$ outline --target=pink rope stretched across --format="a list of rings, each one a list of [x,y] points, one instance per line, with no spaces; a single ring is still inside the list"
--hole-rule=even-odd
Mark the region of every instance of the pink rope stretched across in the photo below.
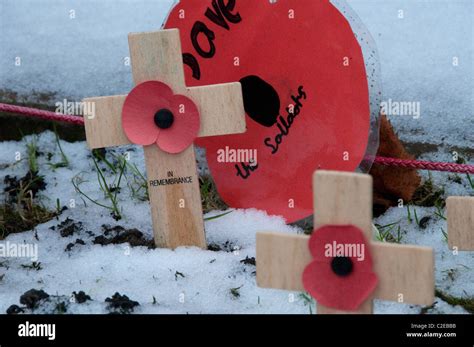
[[[376,156],[373,164],[378,164],[387,166],[408,168],[415,169],[435,171],[455,172],[456,173],[474,174],[474,165],[462,164],[450,163],[415,160],[402,159],[382,157]]]
[[[395,167],[400,167],[414,169],[436,171],[454,172],[457,173],[474,174],[474,165],[425,161],[391,158],[377,156],[374,160],[374,164]],[[84,125],[84,119],[79,116],[66,115],[48,111],[41,110],[25,107],[0,103],[0,111],[34,117],[47,120],[65,122],[80,125]]]
[[[82,117],[78,116],[61,114],[49,111],[42,110],[25,107],[0,103],[0,111],[17,114],[48,120],[53,121],[60,121],[74,124],[83,125],[85,120]]]

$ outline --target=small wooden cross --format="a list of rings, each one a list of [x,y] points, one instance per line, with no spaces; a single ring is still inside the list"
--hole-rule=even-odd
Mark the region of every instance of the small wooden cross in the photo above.
[[[474,197],[466,197],[452,196],[447,198],[446,202],[447,206],[448,245],[452,249],[456,249],[460,251],[470,251],[474,250]]]
[[[370,247],[374,269],[378,277],[378,284],[371,297],[364,302],[356,312],[342,311],[318,305],[318,313],[329,314],[340,313],[373,313],[373,299],[387,300],[422,305],[431,305],[434,299],[434,256],[431,248],[384,243],[370,241]],[[362,230],[367,241],[372,240],[372,177],[368,175],[327,171],[316,171],[313,177],[314,200],[314,225],[315,229],[324,225],[353,225]],[[300,291],[304,291],[302,276],[304,269],[312,260],[308,245],[309,235],[295,235],[267,232],[257,233],[257,284],[261,287]]]
[[[135,84],[156,80],[164,83],[171,87],[174,93],[188,96],[198,106],[201,121],[199,137],[241,133],[246,131],[242,91],[240,83],[232,83],[199,87],[187,88],[185,82],[179,30],[173,29],[143,33],[132,33],[128,35],[133,77]],[[152,218],[155,242],[158,247],[175,248],[181,246],[194,246],[206,248],[201,201],[194,146],[190,146],[184,151],[178,154],[165,153],[155,145],[144,146]],[[95,103],[95,116],[85,115],[85,125],[88,145],[92,149],[131,144],[123,130],[121,115],[126,95],[88,98],[84,102]],[[166,178],[171,172],[177,177],[192,177],[192,183],[169,185],[151,186],[150,182]]]

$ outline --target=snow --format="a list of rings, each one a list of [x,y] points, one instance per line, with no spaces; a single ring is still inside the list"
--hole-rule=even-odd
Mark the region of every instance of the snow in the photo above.
[[[34,230],[8,236],[5,241],[16,243],[38,243],[41,270],[27,269],[21,266],[32,264],[28,258],[0,258],[0,314],[13,304],[19,304],[19,296],[31,288],[42,289],[55,296],[50,304],[41,305],[37,312],[51,312],[54,301],[68,300],[73,292],[82,290],[94,299],[83,304],[68,302],[68,313],[107,313],[105,299],[119,292],[140,303],[136,313],[284,313],[305,314],[316,311],[299,293],[259,288],[255,284],[254,266],[243,264],[242,260],[255,256],[255,233],[268,230],[290,233],[303,232],[299,228],[286,225],[282,218],[254,210],[233,210],[230,214],[205,223],[208,244],[218,244],[223,251],[205,251],[192,248],[172,250],[131,247],[126,244],[102,246],[91,243],[94,238],[102,233],[101,224],[139,229],[148,239],[152,236],[151,218],[148,203],[132,197],[129,187],[124,183],[118,196],[123,219],[115,222],[108,210],[82,200],[70,181],[79,177],[81,189],[93,199],[108,204],[99,188],[96,172],[86,143],[60,143],[69,160],[69,167],[53,169],[49,167],[45,153],[54,153],[51,162],[61,161],[53,132],[43,132],[37,138],[38,149],[45,154],[39,157],[40,174],[44,175],[47,187],[38,197],[48,208],[55,209],[57,199],[67,207],[74,199],[75,207],[65,210],[59,218],[37,226]],[[473,2],[469,0],[436,1],[408,0],[348,0],[371,33],[379,51],[384,100],[421,102],[422,115],[418,120],[408,116],[389,116],[403,140],[410,143],[426,143],[441,145],[437,152],[423,154],[419,159],[452,161],[451,153],[456,147],[473,151],[474,138],[470,129],[474,129]],[[130,68],[123,63],[128,51],[126,36],[129,32],[154,30],[160,27],[173,1],[129,0],[80,1],[50,0],[46,3],[32,0],[3,0],[0,4],[0,91],[7,88],[26,96],[34,91],[57,93],[53,99],[74,101],[89,96],[127,93],[132,87]],[[434,215],[436,209],[416,207],[418,217],[432,216],[425,230],[408,221],[406,209],[394,207],[373,222],[383,225],[399,221],[403,235],[401,243],[434,247],[436,259],[436,287],[449,295],[464,297],[474,297],[474,251],[455,254],[449,249],[441,230],[447,231],[446,221]],[[33,140],[30,135],[22,141],[0,142],[0,200],[4,198],[4,175],[24,176],[28,169],[27,160],[15,161],[16,151],[26,156],[26,142]],[[474,195],[465,175],[460,175],[461,184],[448,179],[451,175],[444,173],[431,173],[435,186],[444,187],[444,197],[452,195]],[[415,314],[420,312],[420,306],[375,301],[375,314],[395,313]],[[70,236],[62,238],[57,230],[50,230],[68,218],[82,222],[82,230]],[[133,146],[112,150],[117,155],[130,152],[130,161],[145,173],[142,149]],[[461,306],[454,307],[437,298],[435,306],[428,313],[467,313]],[[86,245],[76,245],[67,253],[65,247],[79,237]],[[114,175],[106,169],[106,180],[113,181]],[[452,66],[453,57],[459,57],[459,67]],[[21,57],[21,66],[14,66],[15,57]],[[404,10],[404,19],[398,19],[399,10]],[[205,217],[223,213],[215,210]],[[75,19],[70,18],[71,10],[75,10]],[[425,180],[429,174],[422,172]]]
[[[224,245],[227,241],[231,245],[229,251],[205,251],[195,248],[181,248],[174,251],[163,249],[149,250],[144,247],[131,247],[125,244],[103,246],[91,244],[92,237],[86,231],[91,231],[97,235],[101,234],[100,224],[120,225],[129,228],[137,228],[151,239],[152,232],[149,204],[129,198],[130,190],[125,185],[120,194],[120,205],[125,218],[117,223],[107,211],[89,203],[85,207],[70,181],[80,171],[84,182],[80,187],[90,197],[106,203],[98,186],[95,170],[85,143],[60,142],[71,163],[70,167],[54,170],[48,169],[46,157],[41,155],[39,164],[48,187],[39,197],[49,208],[55,208],[57,198],[66,203],[73,199],[77,200],[76,207],[66,210],[59,218],[36,227],[37,242],[34,231],[11,235],[5,240],[11,243],[37,243],[42,270],[22,269],[21,265],[30,265],[29,259],[17,258],[8,258],[0,270],[5,276],[0,284],[3,293],[0,302],[0,312],[4,312],[12,304],[18,304],[19,296],[29,289],[39,287],[51,295],[57,294],[69,297],[73,291],[83,290],[95,300],[92,304],[69,304],[68,312],[83,313],[107,313],[104,300],[118,291],[141,303],[135,311],[139,313],[273,313],[306,313],[308,309],[295,293],[295,302],[289,302],[289,292],[257,288],[255,284],[255,266],[242,264],[241,259],[255,257],[255,232],[262,230],[269,230],[296,233],[297,229],[286,225],[284,219],[254,210],[237,210],[223,217],[205,223],[208,244]],[[68,237],[61,237],[58,231],[49,229],[67,218],[83,222],[83,230]],[[39,135],[36,141],[40,152],[56,152],[54,133],[46,132]],[[25,141],[32,141],[30,136],[22,142],[2,142],[2,153],[14,153],[18,151],[25,155]],[[26,160],[4,170],[4,174],[24,175],[28,169]],[[143,152],[138,150],[131,154],[131,161],[144,171]],[[87,245],[75,245],[70,252],[65,252],[66,246],[78,238],[83,239]],[[14,156],[2,158],[2,164],[14,163]],[[235,299],[231,293],[231,288],[239,288],[240,297]],[[223,212],[214,211],[205,217],[209,217]],[[108,172],[107,179],[112,179],[114,175]],[[58,161],[60,157],[52,157],[52,162]],[[182,273],[185,277],[175,276],[176,272]],[[124,153],[124,149],[119,149],[116,154]],[[158,303],[152,304],[154,296]],[[0,191],[4,189],[2,181]]]
[[[57,93],[55,97],[60,101],[65,97],[72,101],[91,96],[125,94],[132,88],[130,67],[123,63],[128,54],[127,33],[160,29],[173,0],[107,0],[99,2],[90,0],[49,0],[46,7],[43,2],[31,0],[3,0],[0,4],[0,46],[0,89],[11,89],[21,94],[30,94],[32,90]],[[394,116],[390,118],[403,140],[449,146],[465,146],[474,142],[474,134],[463,129],[474,128],[474,77],[473,36],[474,4],[471,0],[442,0],[438,1],[412,0],[348,0],[349,4],[368,28],[377,46],[380,60],[384,101],[390,99],[401,102],[420,102],[421,118],[415,119],[410,116]],[[21,57],[21,66],[15,66],[15,57]],[[453,66],[453,57],[458,57],[459,66]],[[70,18],[71,10],[75,11],[75,19]],[[403,19],[398,18],[400,9],[403,11]]]
[[[3,0],[0,4],[0,44],[2,48],[0,53],[1,79],[0,89],[13,89],[21,93],[28,93],[34,90],[57,92],[59,101],[64,97],[79,100],[87,96],[125,94],[132,88],[130,66],[124,65],[124,59],[129,56],[127,36],[129,32],[139,32],[159,29],[173,1],[131,0],[107,0],[103,1],[83,0],[48,0],[46,7],[44,2],[32,0]],[[21,57],[21,66],[15,66],[15,57]]]
[[[444,235],[442,231],[447,232],[446,221],[439,217],[435,216],[436,208],[418,207],[411,206],[412,219],[414,219],[413,214],[413,209],[416,209],[419,220],[426,216],[431,216],[426,229],[422,229],[416,226],[415,219],[411,223],[408,221],[406,208],[400,208],[396,207],[392,208],[382,216],[376,219],[376,222],[381,225],[385,225],[400,221],[399,225],[403,234],[402,243],[407,244],[425,246],[433,248],[435,256],[436,278],[436,288],[449,293],[454,296],[461,297],[467,296],[470,297],[474,296],[474,289],[471,284],[474,282],[474,273],[471,268],[474,264],[474,252],[455,252],[449,249]]]
[[[195,248],[179,248],[175,251],[164,249],[149,249],[145,247],[131,247],[127,244],[101,246],[92,243],[93,237],[102,234],[100,226],[106,224],[140,229],[148,239],[152,237],[151,219],[148,203],[131,197],[127,184],[123,184],[118,200],[124,218],[117,223],[106,209],[95,206],[89,202],[85,205],[71,183],[72,179],[80,173],[83,183],[79,186],[84,193],[104,204],[108,204],[98,186],[96,173],[89,150],[84,142],[70,143],[61,141],[61,145],[70,162],[68,167],[54,170],[48,166],[47,153],[55,153],[50,162],[60,161],[54,133],[45,131],[37,136],[29,136],[18,142],[4,142],[0,144],[2,174],[22,177],[28,170],[27,160],[15,161],[15,152],[25,156],[25,143],[35,140],[39,151],[45,153],[39,157],[40,173],[44,175],[47,186],[38,198],[49,208],[56,209],[56,199],[60,199],[62,205],[69,205],[71,198],[76,201],[75,208],[68,208],[60,217],[38,226],[32,231],[9,235],[4,241],[17,244],[38,244],[38,259],[43,269],[25,269],[21,265],[31,265],[30,259],[12,257],[2,261],[0,273],[5,275],[1,282],[0,312],[5,312],[10,305],[18,303],[20,295],[32,288],[42,289],[55,297],[34,312],[51,312],[56,302],[66,301],[68,313],[108,313],[104,300],[117,292],[139,302],[136,313],[285,313],[306,314],[310,312],[310,306],[300,293],[260,288],[255,283],[255,266],[241,263],[243,259],[255,257],[255,234],[259,231],[273,231],[289,233],[303,232],[300,228],[286,225],[284,219],[255,210],[234,210],[229,214],[205,223],[207,243],[222,246],[222,251],[205,251]],[[470,270],[474,265],[474,252],[461,252],[456,256],[448,249],[441,230],[447,228],[444,220],[433,217],[426,229],[421,231],[407,219],[405,209],[393,208],[374,221],[382,225],[400,221],[401,230],[406,231],[401,243],[431,246],[436,250],[436,285],[445,292],[457,296],[474,296],[474,273]],[[421,308],[417,306],[387,302],[376,301],[374,313],[419,313]],[[130,146],[114,149],[108,154],[123,155],[127,150],[130,154],[130,163],[144,171],[143,151]],[[68,218],[82,222],[82,229],[69,237],[61,237],[57,229],[50,230]],[[438,299],[433,313],[466,313],[461,307],[452,307]],[[82,290],[94,300],[81,304],[68,301],[72,293]],[[467,184],[464,180],[460,189],[458,183],[450,182],[446,190],[470,192]],[[418,218],[435,213],[434,208],[417,208]],[[76,245],[67,253],[65,247],[79,238],[84,241],[86,245]],[[113,181],[114,175],[109,169],[104,172],[108,182]],[[223,212],[214,210],[204,217],[211,217]],[[232,288],[238,288],[239,297],[233,297]],[[4,187],[3,179],[0,184],[0,192]]]
[[[411,0],[391,0],[387,1],[367,0],[348,0],[350,4],[368,28],[377,45],[381,67],[384,99],[420,102],[422,116],[418,119],[408,116],[397,116],[389,117],[403,140],[410,142],[425,142],[450,146],[465,146],[472,147],[474,140],[474,134],[464,129],[474,129],[474,3],[470,0],[437,1]],[[453,57],[458,57],[459,66],[453,66]],[[399,11],[403,11],[403,19],[399,19]]]

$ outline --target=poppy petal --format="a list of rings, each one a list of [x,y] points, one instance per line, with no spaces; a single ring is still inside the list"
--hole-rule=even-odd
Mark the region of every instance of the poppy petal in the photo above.
[[[200,121],[199,112],[197,107],[192,100],[182,95],[176,95],[172,97],[170,104],[170,109],[174,116],[174,121],[172,125],[169,129],[161,130],[156,143],[163,151],[174,154],[182,152],[192,144],[199,133],[200,125]]]
[[[332,256],[327,254],[328,245],[333,246],[335,242],[337,245],[346,244],[361,247],[363,244],[364,258],[363,265],[372,268],[372,262],[369,247],[361,230],[355,226],[351,225],[325,225],[313,231],[313,233],[309,241],[309,248],[314,260],[325,262],[331,261]],[[351,256],[346,254],[345,254],[345,256]]]
[[[314,261],[305,268],[303,275],[303,283],[305,288],[311,296],[315,298],[317,302],[327,307],[341,310],[350,311],[357,310],[364,301],[368,299],[376,287],[378,282],[377,276],[372,272],[363,272],[355,271],[346,277],[342,277],[335,275],[329,264]]]
[[[328,307],[348,311],[356,310],[370,295],[376,287],[378,280],[376,275],[372,270],[372,259],[370,253],[370,246],[366,241],[363,232],[354,225],[326,225],[314,231],[308,243],[309,249],[315,260],[305,268],[303,275],[303,283],[306,290],[320,303]],[[350,263],[344,262],[346,266],[332,262],[337,257],[350,258]]]
[[[154,115],[160,109],[169,107],[169,100],[172,95],[172,90],[166,85],[160,82],[154,81],[147,81],[136,86],[129,94],[125,100],[122,111],[122,126],[127,137],[132,143],[142,145],[152,145],[156,140],[160,131],[154,122]]]

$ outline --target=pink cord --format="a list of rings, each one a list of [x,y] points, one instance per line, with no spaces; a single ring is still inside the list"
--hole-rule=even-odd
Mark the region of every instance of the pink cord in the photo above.
[[[434,162],[391,158],[376,156],[373,163],[386,166],[424,170],[452,172],[468,174],[474,174],[474,165],[450,163]],[[66,115],[52,112],[25,107],[0,103],[0,111],[34,117],[52,121],[60,121],[80,125],[84,125],[84,119],[79,116]]]
[[[83,125],[85,120],[80,116],[66,115],[58,113],[42,110],[19,106],[0,103],[0,111],[17,114],[48,120],[53,121],[60,121],[74,124]]]
[[[376,156],[373,164],[378,164],[387,166],[408,168],[435,171],[455,172],[456,173],[474,174],[474,165],[452,163],[434,162],[415,160],[401,159],[382,157]]]

